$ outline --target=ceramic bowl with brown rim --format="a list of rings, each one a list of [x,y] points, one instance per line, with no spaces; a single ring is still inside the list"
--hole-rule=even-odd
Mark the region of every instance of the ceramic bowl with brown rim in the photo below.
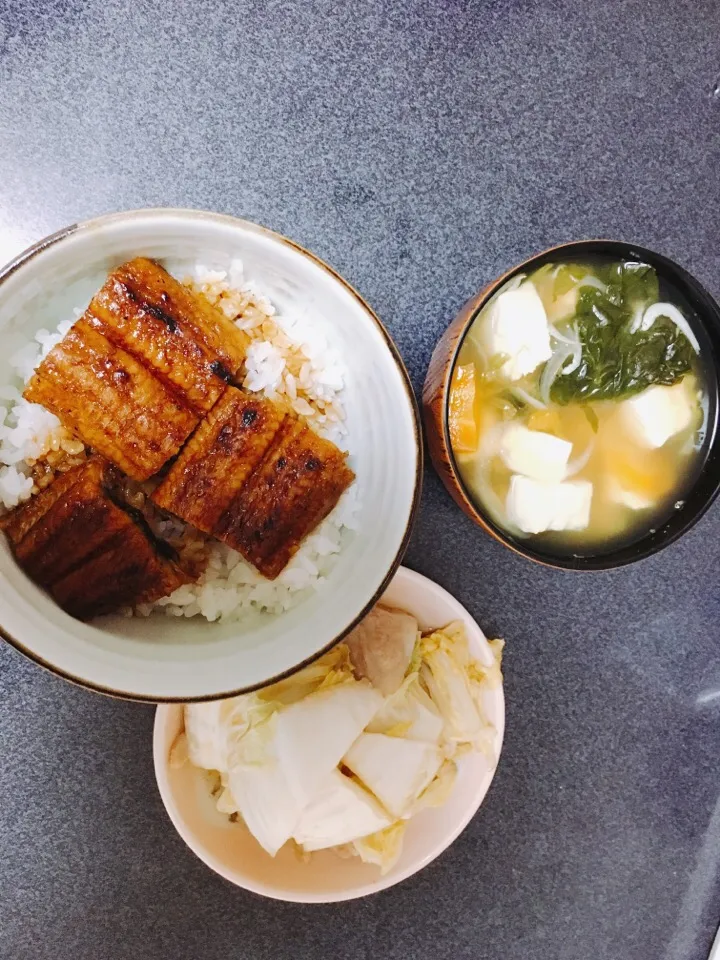
[[[202,616],[111,617],[83,624],[64,613],[16,564],[4,536],[0,533],[0,634],[18,649],[56,673],[95,690],[142,701],[185,701],[225,697],[262,686],[298,669],[341,639],[370,609],[392,579],[406,547],[420,495],[422,464],[419,415],[405,367],[389,334],[363,299],[326,264],[288,239],[252,223],[227,216],[191,210],[141,210],[107,216],[68,227],[27,250],[0,271],[0,385],[22,386],[14,377],[10,358],[42,330],[52,330],[86,305],[114,267],[135,256],[155,257],[180,279],[200,264],[214,271],[228,271],[237,260],[243,261],[245,277],[273,302],[277,310],[331,348],[343,373],[343,397],[350,462],[355,472],[358,507],[352,530],[346,525],[341,549],[329,572],[291,608],[276,614],[255,613],[240,621],[211,622]],[[387,464],[393,462],[392,483],[388,482]]]
[[[531,560],[559,568],[582,570],[597,570],[617,567],[649,556],[678,539],[700,519],[720,491],[720,443],[718,439],[718,373],[720,369],[720,307],[695,278],[669,258],[625,241],[589,240],[574,242],[549,249],[519,264],[485,287],[467,302],[439,340],[433,353],[423,389],[423,413],[431,459],[448,491],[464,512],[489,534],[517,553]],[[619,261],[638,261],[651,265],[657,272],[662,290],[665,284],[686,308],[685,314],[699,344],[707,389],[707,408],[703,429],[705,438],[691,486],[684,493],[678,509],[670,511],[664,520],[641,534],[603,550],[555,551],[533,537],[518,536],[503,527],[465,483],[451,444],[449,424],[450,389],[461,349],[473,325],[489,301],[521,275],[528,275],[548,264],[593,262],[601,259]]]

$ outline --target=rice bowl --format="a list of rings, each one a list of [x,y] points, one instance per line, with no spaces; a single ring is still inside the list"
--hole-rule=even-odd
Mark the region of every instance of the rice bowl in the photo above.
[[[270,300],[245,278],[242,261],[235,259],[227,270],[214,270],[197,263],[183,280],[184,285],[210,302],[251,337],[242,387],[272,400],[282,398],[322,436],[347,447],[343,392],[347,371],[339,357],[313,329],[312,320],[278,315]],[[279,614],[301,601],[306,591],[319,589],[354,524],[360,504],[355,483],[320,528],[314,531],[276,581],[267,581],[235,550],[204,536],[178,518],[154,517],[154,530],[179,550],[200,558],[206,566],[198,583],[184,584],[168,597],[123,611],[125,616],[150,616],[156,610],[175,617],[201,616],[208,620],[239,620],[253,610]],[[20,392],[40,363],[82,314],[86,304],[73,309],[74,318],[61,321],[55,331],[42,330],[8,359],[17,381],[0,386],[0,398],[7,402],[0,409],[0,512],[12,509],[39,491],[56,471],[81,463],[86,454],[84,445],[50,411],[23,398]],[[152,484],[129,488],[132,506],[146,508]]]
[[[288,242],[248,223],[192,212],[144,211],[92,221],[20,258],[0,275],[0,340],[3,344],[0,385],[0,501],[6,510],[30,495],[38,483],[30,462],[49,450],[53,459],[81,457],[76,438],[68,436],[48,412],[17,399],[24,380],[88,300],[100,275],[126,256],[138,253],[161,260],[176,277],[184,278],[253,336],[243,387],[269,396],[284,395],[315,429],[348,450],[358,480],[324,524],[311,536],[278,581],[267,582],[225,545],[210,544],[207,572],[198,586],[184,587],[161,605],[135,611],[146,616],[117,616],[89,626],[75,623],[71,632],[62,612],[47,610],[47,597],[27,582],[3,553],[0,572],[6,586],[0,611],[0,625],[21,649],[60,672],[88,685],[140,699],[210,698],[261,685],[313,658],[347,631],[375,597],[401,557],[419,492],[420,455],[416,412],[407,377],[385,333],[359,298],[326,268]],[[398,454],[398,467],[393,484],[387,484],[382,465]],[[52,621],[53,631],[36,627],[28,643],[29,620]],[[131,666],[141,658],[144,676]]]

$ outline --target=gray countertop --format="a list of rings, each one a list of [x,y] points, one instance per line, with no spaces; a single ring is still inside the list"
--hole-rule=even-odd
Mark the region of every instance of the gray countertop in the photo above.
[[[434,342],[464,300],[498,272],[548,244],[592,235],[632,239],[674,257],[720,296],[720,24],[715,0],[553,0],[329,2],[314,0],[0,0],[0,260],[65,224],[103,212],[151,205],[192,206],[242,215],[288,235],[329,261],[366,296],[393,333],[419,390]],[[9,960],[223,960],[227,958],[591,960],[705,960],[720,916],[720,593],[720,503],[682,541],[649,561],[609,574],[573,575],[535,567],[493,543],[460,514],[428,467],[422,509],[406,562],[452,591],[489,633],[506,636],[507,738],[498,774],[482,810],[456,844],[425,872],[389,892],[348,905],[315,909],[267,902],[229,886],[195,859],[172,829],[156,792],[151,763],[152,710],[82,691],[42,671],[6,646],[0,650],[0,957]]]

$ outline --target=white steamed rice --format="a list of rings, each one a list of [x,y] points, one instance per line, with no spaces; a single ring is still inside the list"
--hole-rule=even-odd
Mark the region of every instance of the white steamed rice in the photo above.
[[[284,398],[321,434],[347,450],[347,436],[343,398],[345,371],[338,357],[319,332],[297,318],[278,315],[270,301],[244,277],[241,261],[233,261],[229,271],[213,271],[199,264],[183,282],[218,307],[251,337],[243,386],[272,399]],[[256,610],[278,613],[287,610],[313,590],[320,590],[342,546],[344,529],[352,530],[359,503],[354,483],[327,519],[304,542],[298,553],[275,581],[266,580],[235,551],[220,542],[210,541],[177,519],[156,517],[152,526],[183,552],[200,552],[208,562],[197,583],[181,587],[168,597],[126,613],[146,616],[157,610],[176,617],[202,616],[209,620],[237,620]],[[82,311],[76,308],[74,318],[62,321],[55,331],[42,330],[9,359],[16,381],[0,387],[0,513],[13,508],[38,492],[38,465],[45,465],[50,480],[56,463],[71,465],[84,457],[83,445],[47,409],[22,399],[20,391],[42,359],[65,335]]]

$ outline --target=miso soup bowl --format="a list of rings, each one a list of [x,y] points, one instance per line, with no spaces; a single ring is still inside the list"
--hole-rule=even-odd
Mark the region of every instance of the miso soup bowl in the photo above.
[[[720,307],[699,282],[677,263],[662,255],[637,245],[621,241],[596,239],[577,241],[553,247],[517,265],[489,284],[467,302],[439,340],[432,355],[423,390],[423,414],[431,460],[447,489],[463,511],[491,536],[521,556],[552,567],[587,571],[615,568],[650,556],[676,540],[695,524],[711,505],[720,490],[720,442],[718,438],[718,383],[720,367]],[[684,506],[672,514],[663,525],[630,543],[610,552],[574,556],[553,554],[533,547],[532,540],[515,537],[496,523],[464,483],[451,447],[448,419],[450,385],[460,349],[472,325],[491,297],[516,275],[530,273],[548,263],[582,260],[597,256],[608,256],[617,260],[639,260],[654,266],[659,277],[672,285],[699,319],[691,321],[709,372],[709,408],[707,425],[706,458],[695,483],[685,498]]]
[[[389,334],[364,300],[330,267],[291,241],[254,223],[202,211],[159,209],[114,214],[74,225],[38,243],[0,270],[0,385],[10,382],[9,357],[42,328],[51,329],[88,303],[113,268],[138,254],[156,258],[182,278],[195,263],[226,271],[235,259],[243,260],[246,277],[269,296],[279,311],[305,324],[309,337],[320,337],[334,350],[345,370],[344,398],[351,465],[355,471],[359,507],[354,526],[320,590],[308,592],[297,606],[275,616],[259,614],[240,622],[210,622],[200,617],[111,617],[83,624],[64,613],[16,564],[4,536],[0,533],[0,634],[15,647],[59,675],[99,691],[131,699],[158,701],[214,699],[257,688],[298,669],[338,641],[363,617],[388,585],[404,554],[420,495],[422,464],[419,413],[405,367]]]

